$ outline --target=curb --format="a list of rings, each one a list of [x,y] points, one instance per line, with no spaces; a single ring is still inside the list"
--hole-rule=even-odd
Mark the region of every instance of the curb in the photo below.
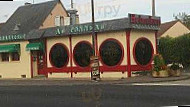
[[[181,78],[183,77],[179,78],[181,77],[178,78],[165,80],[160,80],[146,81],[147,82],[143,81],[139,81],[135,82],[136,81],[132,82],[134,81],[131,82],[127,82],[127,80],[125,83],[125,81],[114,83],[112,84],[128,84],[139,83],[143,83],[141,84],[146,83],[157,83],[168,82],[177,81],[181,81],[190,79],[190,76],[189,75],[183,75],[187,77],[185,77]]]
[[[7,79],[4,81],[5,80],[0,80],[0,82],[2,82],[2,84],[0,84],[0,86],[15,86],[13,85],[20,86],[18,85],[25,86],[35,85],[40,86],[47,86],[51,85],[60,86],[65,86],[82,85],[112,85],[123,84],[130,85],[134,83],[152,83],[170,82],[175,81],[181,81],[190,79],[190,75],[183,75],[180,77],[158,78],[154,78],[149,76],[139,77],[134,77],[130,79],[131,78],[126,79],[112,80],[102,80],[98,81],[84,80],[52,80],[50,78],[50,82],[49,80],[34,80],[30,79],[20,80],[17,79],[15,82],[15,80],[11,80]],[[38,81],[42,81],[43,82],[38,82]],[[69,85],[68,83],[69,81]]]

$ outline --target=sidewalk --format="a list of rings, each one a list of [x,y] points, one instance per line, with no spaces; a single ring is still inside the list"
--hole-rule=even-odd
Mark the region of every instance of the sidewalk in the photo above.
[[[184,73],[179,77],[174,77],[160,78],[154,78],[151,76],[147,76],[133,77],[122,80],[117,83],[120,84],[124,84],[127,83],[125,84],[129,83],[127,84],[134,83],[150,83],[163,82],[178,81],[180,81],[190,79],[190,73]]]
[[[43,86],[54,85],[63,86],[84,85],[94,85],[111,84],[124,84],[141,83],[148,83],[163,82],[176,81],[180,81],[190,79],[190,73],[183,73],[182,76],[178,77],[159,78],[154,78],[150,76],[144,76],[134,77],[122,79],[103,79],[100,81],[96,82],[89,79],[48,79],[44,78],[36,79],[0,79],[0,86],[12,86],[16,85],[27,86],[34,85]]]

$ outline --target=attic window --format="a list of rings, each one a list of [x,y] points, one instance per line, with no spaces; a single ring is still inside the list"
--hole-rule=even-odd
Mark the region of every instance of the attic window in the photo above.
[[[21,30],[20,29],[20,24],[16,24],[14,30],[15,31]]]
[[[63,16],[56,16],[55,19],[55,26],[63,26],[64,25],[63,18],[64,20]]]

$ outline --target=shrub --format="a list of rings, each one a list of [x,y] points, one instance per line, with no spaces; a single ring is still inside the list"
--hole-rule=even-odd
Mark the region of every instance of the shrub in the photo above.
[[[166,64],[175,63],[173,62],[178,63],[179,63],[183,65],[184,67],[185,68],[189,66],[190,64],[190,32],[189,34],[185,34],[185,35],[174,38],[168,37],[170,36],[164,37],[163,36],[160,40],[160,45],[158,46],[159,52],[159,53],[164,56],[163,57],[166,62]]]
[[[167,69],[167,66],[166,66],[163,58],[162,55],[157,54],[155,55],[154,56],[154,64],[153,71],[159,72],[159,71]]]

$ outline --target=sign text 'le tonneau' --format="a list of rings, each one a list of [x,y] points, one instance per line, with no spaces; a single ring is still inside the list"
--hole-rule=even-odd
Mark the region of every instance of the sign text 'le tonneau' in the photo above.
[[[75,34],[86,33],[90,33],[92,30],[93,29],[92,24],[85,24],[83,25],[79,25],[70,27],[68,31],[64,30],[66,29],[58,28],[56,30],[56,35],[64,34],[68,34],[66,33],[71,34]],[[95,31],[100,31],[105,29],[105,25],[100,23],[99,24],[95,24]]]
[[[160,26],[161,25],[161,21],[160,17],[156,17],[145,15],[130,14],[129,15],[130,23],[132,24],[136,24],[149,25]]]
[[[15,34],[17,35],[12,35],[0,36],[0,41],[11,41],[22,40],[26,39],[26,34]]]

